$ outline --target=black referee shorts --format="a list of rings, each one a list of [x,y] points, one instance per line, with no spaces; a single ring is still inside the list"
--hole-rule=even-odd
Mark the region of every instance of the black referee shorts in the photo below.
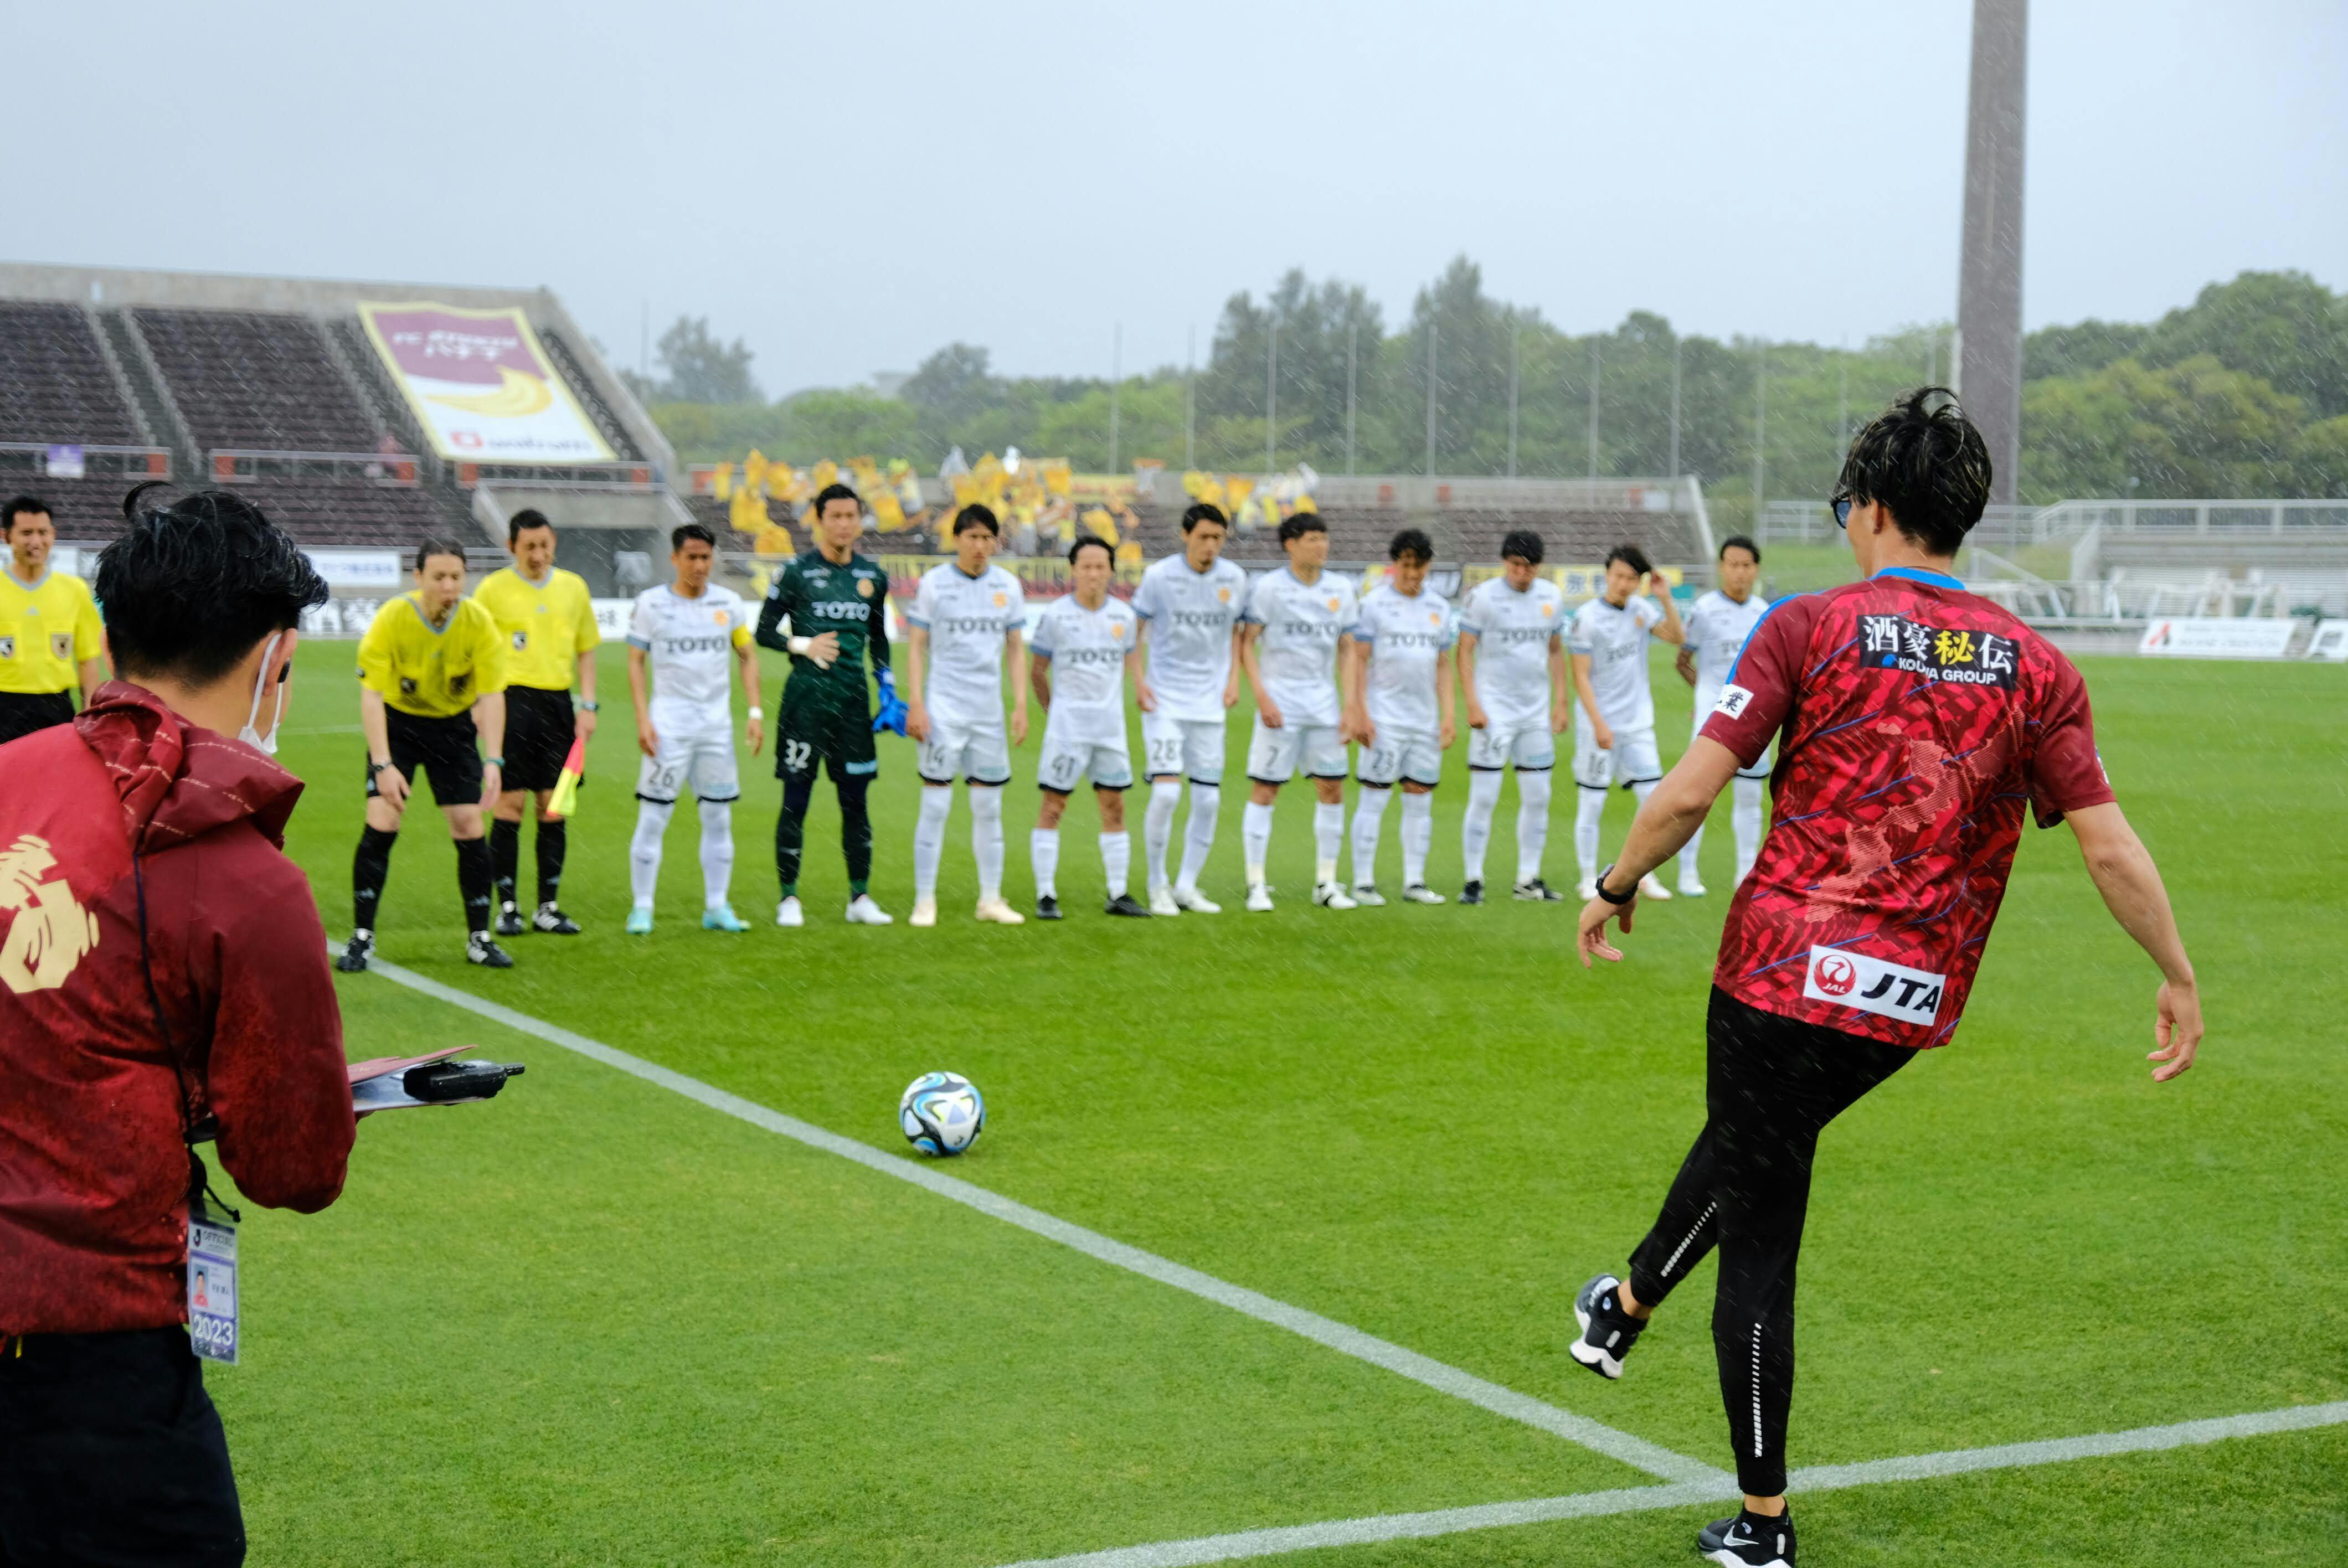
[[[503,743],[505,759],[501,788],[534,792],[554,789],[575,737],[575,717],[571,692],[512,685],[506,690],[506,720]]]
[[[46,728],[72,722],[76,712],[72,692],[39,693],[0,692],[0,744]]]
[[[105,1563],[132,1568],[234,1568],[245,1559],[244,1530],[224,1434],[183,1329],[173,1327],[124,1332],[31,1336],[0,1354],[0,1564]]]
[[[428,774],[434,802],[440,806],[479,805],[482,791],[485,768],[477,746],[477,731],[469,712],[440,718],[417,715],[386,705],[386,714],[391,764],[413,785],[419,766]],[[376,775],[368,774],[366,793],[372,798],[379,794]]]

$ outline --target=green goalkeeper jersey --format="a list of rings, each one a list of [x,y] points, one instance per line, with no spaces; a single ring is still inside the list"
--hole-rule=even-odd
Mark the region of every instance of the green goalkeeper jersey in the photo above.
[[[874,674],[889,669],[889,648],[884,619],[890,580],[877,561],[853,553],[846,564],[836,564],[813,548],[788,561],[776,577],[760,611],[756,635],[759,645],[781,651],[788,649],[782,623],[788,620],[790,635],[813,637],[830,630],[840,645],[838,659],[826,671],[804,655],[793,655],[784,694],[785,702],[795,706],[816,699],[841,712],[870,716],[865,661],[868,653]]]

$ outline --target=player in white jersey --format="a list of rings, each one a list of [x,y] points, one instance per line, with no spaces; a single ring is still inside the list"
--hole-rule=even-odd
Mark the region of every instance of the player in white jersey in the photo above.
[[[698,800],[702,827],[700,856],[705,886],[704,928],[738,933],[749,927],[731,911],[728,892],[734,856],[730,810],[740,791],[732,733],[730,682],[737,671],[748,702],[747,734],[754,756],[763,745],[763,718],[750,614],[735,590],[709,581],[716,559],[716,534],[705,525],[689,522],[672,530],[674,584],[646,589],[636,598],[628,632],[628,672],[642,762],[637,786],[639,815],[631,845],[633,907],[624,929],[631,934],[650,934],[665,830],[680,794],[689,784]]]
[[[1667,583],[1636,546],[1625,542],[1608,553],[1602,590],[1576,611],[1568,640],[1577,698],[1574,774],[1579,791],[1574,837],[1584,903],[1595,897],[1601,823],[1610,785],[1621,782],[1643,805],[1663,777],[1647,664],[1649,635],[1672,645],[1684,644],[1684,629]],[[1651,873],[1641,884],[1642,895],[1661,901],[1672,896]]]
[[[1326,524],[1315,512],[1300,512],[1282,521],[1277,534],[1290,564],[1254,579],[1242,621],[1241,652],[1256,706],[1248,758],[1251,794],[1243,814],[1243,856],[1249,910],[1266,913],[1273,907],[1265,871],[1275,797],[1300,766],[1313,782],[1316,801],[1313,823],[1316,856],[1313,903],[1334,910],[1355,907],[1337,875],[1344,837],[1343,791],[1348,760],[1346,715],[1354,704],[1351,636],[1359,614],[1354,587],[1324,569],[1330,543]]]
[[[1183,550],[1152,564],[1145,572],[1132,601],[1148,649],[1146,674],[1138,695],[1151,794],[1145,822],[1150,912],[1156,916],[1220,912],[1196,886],[1212,846],[1220,804],[1227,712],[1237,702],[1239,621],[1246,605],[1247,578],[1243,569],[1219,558],[1229,527],[1220,508],[1201,501],[1182,515]],[[1168,885],[1173,818],[1186,775],[1191,786],[1180,873]]]
[[[1353,899],[1361,905],[1384,905],[1374,871],[1382,821],[1397,781],[1403,792],[1402,852],[1405,900],[1421,904],[1441,904],[1445,899],[1425,884],[1425,865],[1432,833],[1431,792],[1441,778],[1442,757],[1456,736],[1453,660],[1458,628],[1450,605],[1426,587],[1435,548],[1425,531],[1407,528],[1395,535],[1390,546],[1389,579],[1363,598],[1352,636],[1355,670],[1349,727],[1362,745],[1356,775],[1360,786],[1352,827]]]
[[[907,734],[920,744],[917,766],[923,785],[914,839],[915,904],[908,924],[929,927],[936,923],[935,888],[956,774],[966,780],[973,815],[973,845],[980,880],[975,917],[984,922],[1018,926],[1025,919],[1001,897],[1004,853],[1001,792],[1011,777],[1003,702],[1004,656],[1010,654],[1013,702],[1007,743],[1025,743],[1028,723],[1024,589],[1015,576],[990,563],[1001,538],[995,514],[983,504],[963,507],[953,522],[956,559],[924,573],[910,612]]]
[[[1541,878],[1557,736],[1570,721],[1560,631],[1565,620],[1561,589],[1538,574],[1545,551],[1540,536],[1527,529],[1508,533],[1501,546],[1503,574],[1478,584],[1467,599],[1460,616],[1457,661],[1471,733],[1468,748],[1469,797],[1463,823],[1464,886],[1457,901],[1471,905],[1483,903],[1483,864],[1502,784],[1502,769],[1514,766],[1519,792],[1515,897],[1530,901],[1562,901]]]
[[[1693,732],[1699,733],[1717,703],[1743,645],[1769,606],[1754,589],[1760,559],[1756,544],[1741,535],[1723,540],[1717,553],[1717,588],[1696,600],[1686,620],[1686,640],[1676,659],[1676,671],[1694,688]],[[1774,747],[1766,750],[1751,768],[1735,774],[1732,820],[1735,844],[1735,883],[1740,885],[1754,865],[1761,841],[1764,785],[1772,769]],[[1706,891],[1698,872],[1698,851],[1704,829],[1700,822],[1681,855],[1678,890],[1682,896],[1703,897]]]
[[[1086,533],[1068,550],[1075,590],[1047,604],[1032,637],[1031,682],[1047,718],[1039,763],[1040,811],[1030,842],[1039,919],[1061,919],[1056,890],[1060,823],[1074,788],[1089,777],[1100,813],[1099,847],[1107,882],[1107,915],[1147,917],[1149,911],[1128,891],[1131,848],[1124,815],[1125,792],[1133,783],[1124,700],[1126,677],[1139,679],[1138,619],[1129,605],[1109,596],[1114,554],[1105,540]]]

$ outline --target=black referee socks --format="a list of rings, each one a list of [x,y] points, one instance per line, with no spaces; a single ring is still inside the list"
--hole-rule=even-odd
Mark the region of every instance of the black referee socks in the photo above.
[[[458,877],[465,907],[469,933],[485,933],[489,929],[493,878],[490,850],[487,838],[456,841]]]
[[[500,906],[516,903],[520,844],[520,823],[493,817],[489,825],[488,838],[493,866],[496,895]]]
[[[365,826],[355,857],[353,876],[355,916],[353,924],[357,930],[370,931],[376,928],[377,909],[387,874],[391,849],[396,841],[396,832],[386,832]]]
[[[567,849],[567,822],[558,818],[538,822],[535,836],[535,849],[539,902],[541,907],[556,904]],[[513,862],[510,859],[501,867],[507,881],[507,897],[512,897]]]

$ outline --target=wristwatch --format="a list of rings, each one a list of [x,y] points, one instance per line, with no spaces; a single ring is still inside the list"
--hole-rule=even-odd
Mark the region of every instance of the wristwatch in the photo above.
[[[1620,907],[1632,903],[1637,895],[1638,889],[1635,882],[1631,891],[1619,897],[1609,891],[1606,886],[1607,878],[1616,867],[1614,864],[1609,864],[1596,879],[1594,886],[1598,897],[1611,905]]]
[[[503,756],[490,756],[484,759],[485,765],[498,767],[501,772],[507,764]]]
[[[392,766],[390,761],[370,761],[367,766],[368,778],[372,779],[381,772]]]
[[[600,712],[600,703],[597,700],[587,699],[581,701],[579,705],[582,711],[591,713]]]

